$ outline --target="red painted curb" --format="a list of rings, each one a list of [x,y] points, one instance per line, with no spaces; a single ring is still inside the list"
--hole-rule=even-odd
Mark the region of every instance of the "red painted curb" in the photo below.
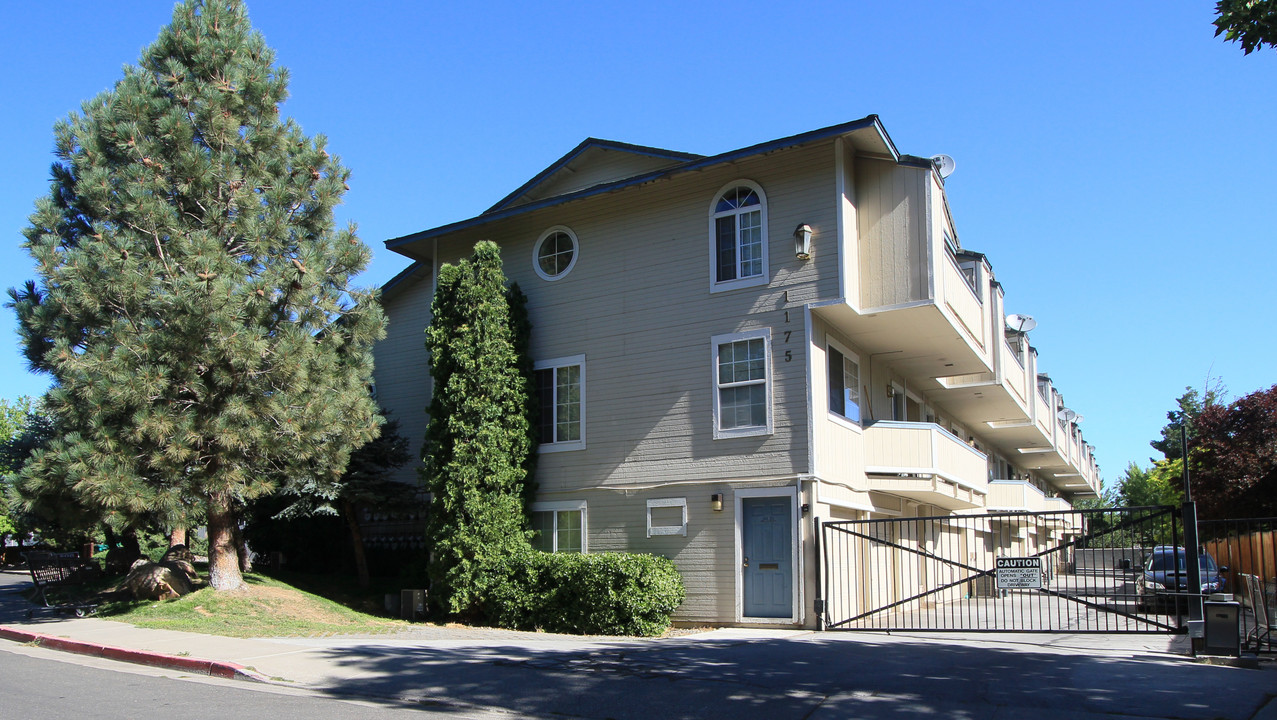
[[[239,664],[168,655],[154,652],[128,649],[79,641],[30,632],[6,626],[0,626],[0,638],[22,643],[32,643],[45,648],[125,662],[188,672],[228,679],[240,679],[261,682],[270,682],[268,678]]]

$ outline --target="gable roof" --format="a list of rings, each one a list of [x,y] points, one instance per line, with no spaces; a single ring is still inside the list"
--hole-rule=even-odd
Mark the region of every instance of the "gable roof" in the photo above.
[[[488,214],[507,207],[562,193],[546,191],[573,181],[572,176],[585,171],[585,180],[577,182],[577,187],[569,187],[567,191],[583,189],[595,184],[617,181],[635,175],[701,158],[699,155],[594,138],[588,138],[576,147],[484,212]],[[606,159],[605,155],[621,156]]]
[[[385,247],[411,258],[420,259],[424,256],[408,247],[413,243],[530,212],[605,193],[617,191],[665,177],[737,161],[749,157],[840,136],[866,137],[865,144],[872,142],[881,153],[899,162],[901,157],[876,114],[861,119],[766,142],[712,156],[692,156],[683,162],[644,173],[537,199],[525,198],[523,190],[554,174],[557,167],[592,142],[607,141],[588,140],[493,208],[475,217],[384,241]],[[657,151],[669,154],[674,151]],[[519,199],[527,200],[516,204]]]

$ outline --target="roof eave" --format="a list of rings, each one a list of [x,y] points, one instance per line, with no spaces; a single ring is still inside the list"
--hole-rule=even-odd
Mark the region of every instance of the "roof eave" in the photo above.
[[[616,191],[673,175],[700,170],[720,164],[738,161],[747,157],[841,136],[864,132],[872,136],[878,146],[873,149],[897,162],[901,157],[877,115],[870,115],[862,119],[782,138],[711,156],[692,159],[680,164],[614,182],[597,185],[578,191],[498,210],[491,210],[475,217],[385,241],[386,248],[411,257],[417,257],[403,248],[409,244],[482,225],[522,214],[556,206],[593,196]],[[563,157],[569,161],[596,140],[589,139]],[[538,177],[523,186],[526,188],[542,176]]]
[[[428,264],[423,260],[417,260],[382,285],[379,289],[379,299],[383,302],[392,299],[409,286],[408,280],[418,274]]]

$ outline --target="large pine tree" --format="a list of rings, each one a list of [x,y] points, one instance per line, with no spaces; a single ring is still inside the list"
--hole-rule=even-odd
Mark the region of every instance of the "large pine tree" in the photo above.
[[[210,538],[210,583],[219,590],[242,585],[234,539],[243,502],[289,483],[335,481],[352,450],[376,434],[376,408],[369,395],[372,344],[383,335],[383,315],[372,296],[350,290],[349,282],[368,262],[369,252],[350,228],[336,231],[332,211],[345,192],[349,171],[325,151],[324,137],[307,137],[293,120],[279,118],[288,80],[238,0],[188,0],[176,8],[172,22],[117,84],[57,125],[51,194],[39,201],[25,235],[41,281],[13,294],[29,361],[57,380],[48,402],[63,434],[26,466],[26,482],[66,487],[108,517],[160,516],[172,524],[207,522]]]

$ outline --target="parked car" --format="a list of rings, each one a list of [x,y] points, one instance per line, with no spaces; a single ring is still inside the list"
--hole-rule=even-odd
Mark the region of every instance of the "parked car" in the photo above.
[[[1189,593],[1186,551],[1183,547],[1158,546],[1151,550],[1137,581],[1137,601],[1139,609],[1148,609],[1168,602]],[[1219,567],[1210,553],[1202,552],[1198,558],[1201,585],[1198,591],[1203,594],[1224,592],[1228,583],[1224,574],[1228,571],[1227,567]]]

